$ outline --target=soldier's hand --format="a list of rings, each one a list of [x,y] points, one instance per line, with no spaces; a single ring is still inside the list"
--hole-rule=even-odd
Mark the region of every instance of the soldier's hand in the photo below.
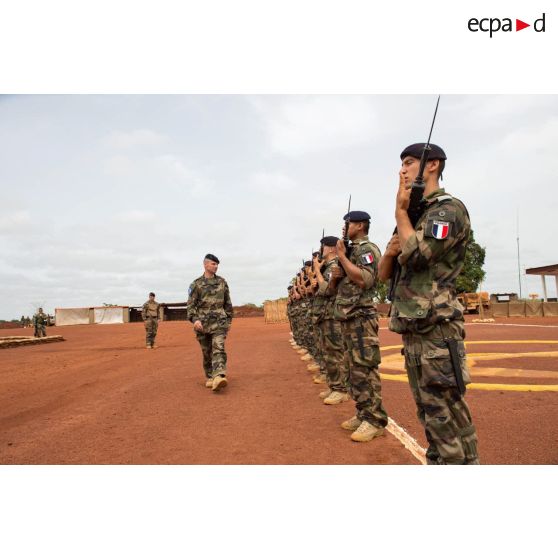
[[[194,328],[196,331],[203,332],[203,326],[200,320],[196,320],[198,321],[194,322]]]
[[[409,207],[410,201],[411,187],[406,185],[405,181],[405,177],[400,170],[399,175],[399,186],[396,201],[396,211],[407,211]]]
[[[340,266],[336,265],[333,265],[331,269],[331,276],[335,279],[339,279],[343,277],[344,277],[344,272]]]
[[[340,240],[337,241],[336,250],[337,255],[340,256],[346,256],[346,250],[344,242],[341,238]]]
[[[384,255],[392,257],[397,257],[401,252],[399,237],[396,232],[389,241]]]

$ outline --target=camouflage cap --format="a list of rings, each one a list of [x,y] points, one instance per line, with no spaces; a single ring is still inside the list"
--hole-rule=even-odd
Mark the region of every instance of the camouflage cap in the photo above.
[[[325,236],[320,241],[323,245],[331,247],[336,246],[339,239],[338,237],[332,236]]]
[[[420,159],[426,143],[417,143],[409,146],[405,148],[402,152],[400,156],[401,160],[408,156]],[[447,158],[445,153],[442,148],[437,145],[430,143],[430,149],[428,153],[427,160],[446,160]]]

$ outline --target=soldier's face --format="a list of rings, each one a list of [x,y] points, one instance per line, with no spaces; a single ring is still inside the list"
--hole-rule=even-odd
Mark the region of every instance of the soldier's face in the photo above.
[[[402,161],[401,170],[401,174],[404,180],[406,186],[411,186],[418,174],[420,166],[420,160],[411,156],[407,156]],[[431,174],[438,175],[439,160],[427,161],[424,172],[424,178],[426,181]]]
[[[404,180],[406,186],[410,186],[418,174],[420,164],[420,160],[410,156],[406,156],[402,161],[401,170],[401,174]]]
[[[204,268],[207,272],[211,273],[216,274],[218,268],[218,264],[211,260],[206,260],[208,259],[204,260]]]
[[[149,299],[150,301],[154,301],[155,300],[155,296],[153,295],[149,295]]]

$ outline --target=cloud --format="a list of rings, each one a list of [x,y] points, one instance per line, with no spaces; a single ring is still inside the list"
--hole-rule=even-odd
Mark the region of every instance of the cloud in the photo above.
[[[289,157],[298,157],[308,154],[342,149],[370,141],[376,137],[376,115],[370,101],[364,97],[354,96],[321,96],[317,97],[298,97],[288,98],[277,103],[270,103],[257,98],[253,100],[254,106],[262,117],[272,150]]]
[[[20,210],[9,214],[0,215],[0,232],[7,232],[9,233],[14,231],[14,229],[19,230],[24,229],[32,223],[32,220],[29,212],[25,210]]]
[[[282,194],[292,191],[296,188],[296,182],[289,177],[281,173],[265,172],[256,172],[251,179],[251,185],[254,190],[260,192]]]
[[[130,210],[118,214],[115,216],[115,220],[122,223],[152,223],[158,219],[157,215],[152,212],[148,211],[138,210]]]
[[[155,146],[163,144],[168,140],[167,136],[148,129],[138,129],[127,132],[121,131],[114,131],[103,138],[103,144],[107,147],[112,149],[123,150],[146,146]]]

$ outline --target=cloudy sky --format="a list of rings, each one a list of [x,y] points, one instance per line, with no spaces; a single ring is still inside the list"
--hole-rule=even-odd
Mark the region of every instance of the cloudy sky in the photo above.
[[[394,226],[393,208],[402,147],[426,139],[436,96],[154,96],[33,95],[0,97],[0,284],[3,298],[0,320],[31,313],[38,303],[52,312],[55,307],[142,303],[152,289],[163,302],[184,301],[190,281],[201,274],[203,254],[211,251],[221,259],[220,274],[228,279],[234,304],[257,303],[282,296],[300,261],[319,245],[322,228],[329,234],[339,234],[349,193],[355,209],[367,210],[372,216],[371,238],[383,249]],[[448,156],[443,186],[468,205],[477,241],[487,249],[485,288],[492,292],[519,291],[516,244],[518,215],[522,268],[558,263],[558,188],[554,172],[558,134],[558,96],[446,96],[442,97],[432,141],[443,146]],[[539,278],[523,276],[523,295],[542,292]],[[548,296],[556,296],[555,282],[550,280]]]

